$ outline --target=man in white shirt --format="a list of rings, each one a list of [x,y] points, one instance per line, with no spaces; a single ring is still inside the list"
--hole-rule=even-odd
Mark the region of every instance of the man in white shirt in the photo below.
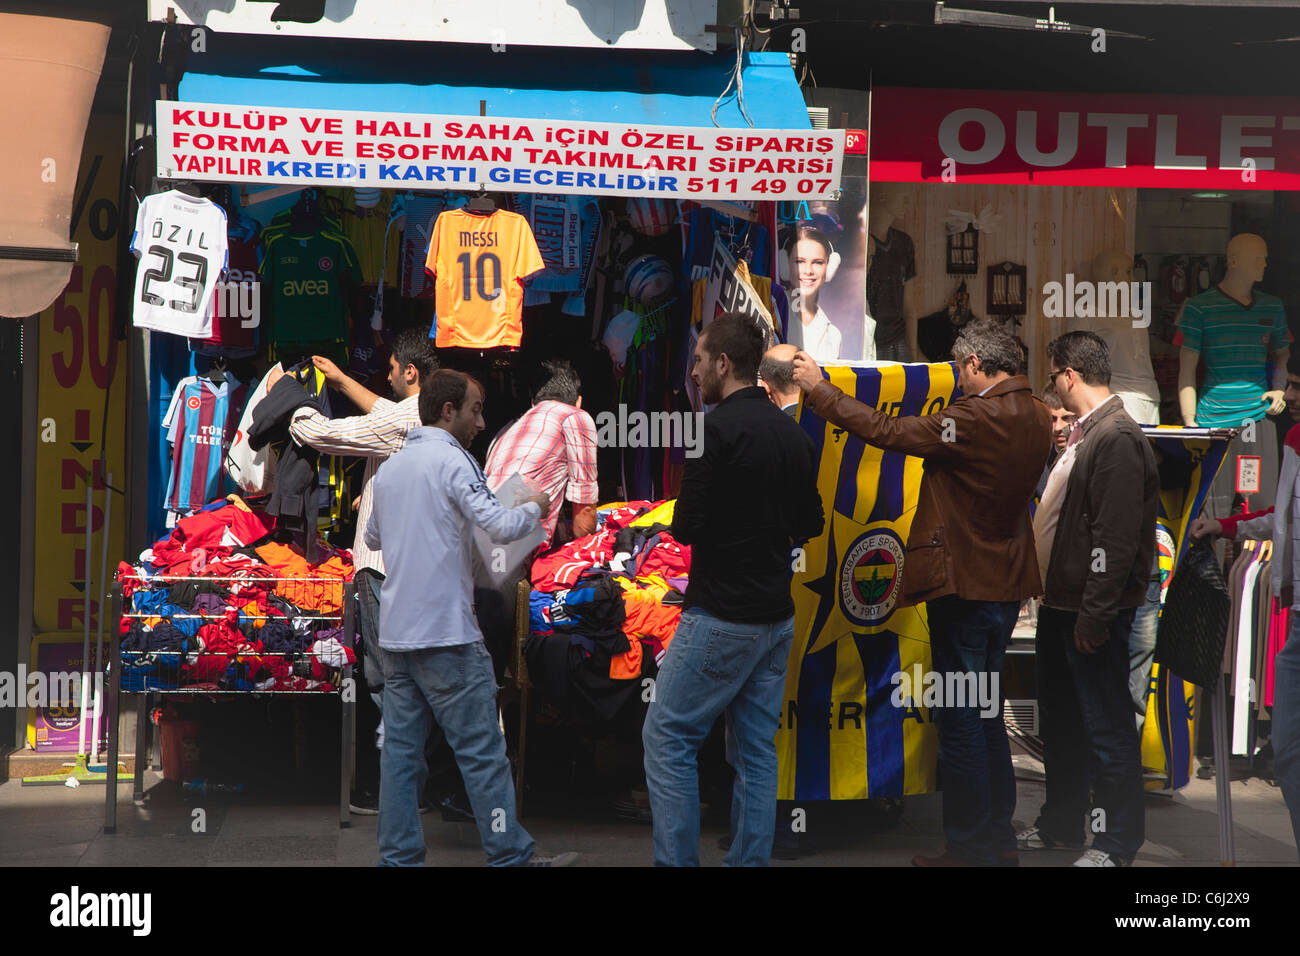
[[[489,865],[562,866],[576,862],[576,853],[547,858],[534,853],[534,842],[515,817],[515,792],[503,736],[497,723],[495,674],[474,614],[471,572],[472,526],[482,527],[499,544],[519,539],[534,528],[551,503],[544,493],[528,497],[516,508],[506,509],[488,488],[484,474],[466,449],[483,428],[483,386],[464,373],[440,369],[420,388],[419,403],[422,426],[409,432],[405,447],[381,466],[373,482],[373,508],[363,536],[366,547],[385,550],[388,572],[381,589],[379,650],[384,669],[386,738],[382,754],[378,837],[382,866],[420,866],[427,849],[417,810],[425,769],[421,753],[431,712],[448,739],[461,770]]]

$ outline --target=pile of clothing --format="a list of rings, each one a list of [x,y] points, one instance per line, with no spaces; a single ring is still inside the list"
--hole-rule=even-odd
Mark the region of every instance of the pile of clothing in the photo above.
[[[345,636],[341,624],[344,584],[353,578],[351,553],[316,541],[319,561],[311,564],[296,545],[276,542],[276,519],[231,495],[178,522],[168,537],[141,554],[138,565],[121,562],[116,573],[124,594],[121,627],[124,690],[160,689],[270,691],[334,691],[341,667],[355,662],[356,635]]]
[[[690,548],[677,542],[669,532],[674,501],[635,501],[599,507],[596,533],[575,540],[537,558],[531,567],[530,632],[524,651],[531,679],[546,699],[578,716],[608,722],[642,686],[638,678],[654,675],[677,629],[690,566]]]

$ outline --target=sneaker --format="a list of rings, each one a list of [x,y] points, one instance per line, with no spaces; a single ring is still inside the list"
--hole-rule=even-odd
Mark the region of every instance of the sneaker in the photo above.
[[[378,800],[378,795],[367,791],[359,791],[352,794],[349,804],[349,812],[354,815],[375,816],[379,815]],[[422,799],[419,808],[419,814],[427,814],[433,805],[427,799]]]
[[[1106,852],[1093,848],[1089,848],[1072,864],[1076,867],[1125,867],[1128,863]]]
[[[1038,827],[1034,826],[1018,833],[1016,839],[1018,849],[1022,851],[1064,849],[1078,849],[1082,848],[1082,843],[1068,843],[1055,840],[1043,833]]]
[[[354,815],[377,816],[379,812],[378,805],[378,794],[367,791],[354,791],[351,795],[349,803],[349,812]]]
[[[578,853],[571,851],[553,855],[544,855],[535,852],[524,865],[528,867],[569,867],[575,865],[580,857]]]

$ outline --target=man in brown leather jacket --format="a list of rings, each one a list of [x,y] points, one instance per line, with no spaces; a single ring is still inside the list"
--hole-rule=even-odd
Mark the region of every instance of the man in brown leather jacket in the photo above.
[[[1110,388],[1110,361],[1106,344],[1093,332],[1075,331],[1058,337],[1048,347],[1051,377],[1064,406],[1078,416],[1064,452],[1052,471],[1033,521],[1045,586],[1036,639],[1037,684],[1048,796],[1035,825],[1017,836],[1021,850],[1081,847],[1091,788],[1094,808],[1089,820],[1094,842],[1074,863],[1081,867],[1128,866],[1144,841],[1144,811],[1140,752],[1129,689],[1129,638],[1136,610],[1145,600],[1154,551],[1159,480],[1151,445]]]
[[[901,574],[905,604],[927,602],[934,670],[944,676],[943,688],[992,687],[998,713],[981,717],[981,706],[967,694],[953,694],[934,715],[939,733],[946,851],[941,857],[914,857],[915,865],[1014,865],[1017,861],[1013,815],[1016,793],[1009,747],[1001,711],[1000,670],[1022,600],[1042,593],[1028,506],[1052,444],[1050,414],[1018,370],[1022,357],[1015,339],[998,323],[981,319],[963,327],[953,348],[962,396],[946,408],[927,416],[893,418],[848,396],[825,380],[814,361],[803,351],[795,358],[795,380],[806,393],[805,408],[875,446],[924,458],[925,468]]]

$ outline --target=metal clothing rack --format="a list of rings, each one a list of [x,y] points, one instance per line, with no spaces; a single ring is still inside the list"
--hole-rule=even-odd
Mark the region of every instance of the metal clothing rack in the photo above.
[[[331,695],[321,690],[302,691],[284,690],[213,690],[179,686],[173,689],[154,689],[130,690],[122,688],[123,660],[121,625],[122,620],[155,618],[206,619],[214,622],[225,619],[223,614],[158,615],[141,612],[124,613],[121,580],[112,583],[112,620],[119,623],[110,636],[107,683],[108,759],[104,833],[116,832],[118,765],[120,745],[119,715],[121,694],[135,694],[137,716],[133,799],[139,800],[144,796],[143,774],[148,747],[148,708],[151,695],[170,696],[197,696],[322,697]],[[333,577],[153,576],[136,578],[145,587],[157,582],[196,581],[223,583],[235,586],[257,582],[292,583],[328,582],[342,586],[342,605],[339,614],[306,616],[297,619],[339,621],[345,636],[355,632],[356,595],[354,582]],[[341,705],[339,827],[350,826],[349,799],[354,771],[355,711],[355,693],[343,693],[342,688],[355,687],[352,665],[339,668],[341,679],[333,694],[339,697]],[[287,656],[286,652],[248,652],[244,656],[272,657]],[[186,658],[203,656],[206,652],[174,652]],[[215,656],[238,657],[239,653],[210,652]],[[271,619],[277,616],[245,616],[245,620]],[[294,656],[309,658],[307,651]]]

